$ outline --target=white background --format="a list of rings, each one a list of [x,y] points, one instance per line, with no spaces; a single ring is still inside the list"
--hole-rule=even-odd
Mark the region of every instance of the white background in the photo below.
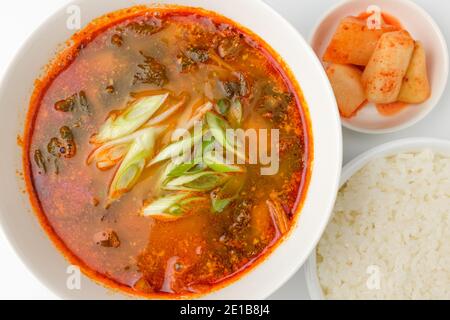
[[[69,0],[3,0],[0,5],[0,77],[2,77],[7,66],[21,45],[39,24],[55,11],[67,4]],[[450,93],[448,87],[440,104],[427,119],[414,127],[396,134],[377,136],[368,136],[354,133],[344,130],[344,161],[347,162],[357,155],[381,143],[401,138],[416,136],[434,137],[450,139]],[[0,299],[56,299],[57,297],[39,282],[26,268],[14,252],[2,232],[0,230]],[[302,33],[305,38],[309,38],[311,30],[322,14],[339,0],[264,0],[287,19]],[[448,43],[450,38],[450,23],[448,15],[450,11],[450,2],[446,0],[414,0],[430,13],[440,26]],[[300,270],[287,284],[271,297],[275,299],[308,299],[302,270]]]

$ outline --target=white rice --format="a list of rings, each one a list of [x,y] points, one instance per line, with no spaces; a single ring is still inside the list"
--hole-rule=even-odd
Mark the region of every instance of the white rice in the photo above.
[[[375,160],[351,178],[341,190],[335,208],[334,217],[330,223],[317,249],[318,274],[323,291],[327,299],[450,299],[450,157],[444,157],[427,150],[416,154],[402,154],[392,157]]]

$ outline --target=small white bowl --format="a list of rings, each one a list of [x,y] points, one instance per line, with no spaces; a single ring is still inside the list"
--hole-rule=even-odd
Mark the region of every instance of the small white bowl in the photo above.
[[[409,31],[414,39],[421,41],[426,49],[427,55],[428,72],[432,91],[432,95],[425,103],[418,105],[412,105],[393,116],[383,116],[378,113],[374,104],[369,104],[360,110],[357,115],[349,119],[341,118],[343,126],[354,131],[370,134],[380,134],[396,132],[407,128],[417,123],[426,117],[438,103],[446,87],[449,71],[449,56],[447,45],[440,29],[433,19],[420,7],[411,1],[407,0],[349,0],[343,2],[330,10],[320,19],[318,24],[314,29],[309,42],[317,54],[321,59],[341,19],[347,16],[354,16],[366,11],[370,5],[377,5],[385,13],[389,14],[398,19],[405,29]]]
[[[359,156],[347,164],[343,169],[341,177],[341,187],[345,185],[350,178],[373,160],[394,155],[405,152],[418,152],[422,150],[428,149],[440,154],[450,155],[450,141],[428,138],[410,138],[394,141],[374,148]],[[305,265],[305,276],[309,294],[313,300],[324,300],[325,298],[317,275],[316,250],[314,250]]]

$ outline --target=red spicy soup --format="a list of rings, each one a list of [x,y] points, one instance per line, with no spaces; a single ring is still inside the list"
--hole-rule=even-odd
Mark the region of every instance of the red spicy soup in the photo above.
[[[135,7],[100,18],[72,38],[72,45],[52,63],[46,76],[38,82],[32,99],[26,128],[24,165],[29,193],[42,224],[58,247],[71,262],[80,266],[88,276],[111,287],[142,296],[177,298],[209,293],[240,277],[268,255],[293,227],[306,191],[310,173],[311,145],[307,114],[300,90],[279,58],[260,38],[225,18],[204,10],[178,7],[160,8]],[[279,155],[278,170],[270,175],[262,175],[264,164],[247,162],[227,163],[214,146],[220,146],[238,158],[240,152],[224,138],[225,129],[278,131],[278,141],[271,137],[266,152]],[[167,156],[181,155],[181,143],[191,156],[189,161],[178,162]],[[193,135],[179,140],[170,139],[180,127]],[[194,123],[203,124],[200,134],[195,133]]]

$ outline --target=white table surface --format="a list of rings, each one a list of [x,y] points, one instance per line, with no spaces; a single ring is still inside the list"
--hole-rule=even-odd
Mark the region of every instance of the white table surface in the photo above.
[[[59,8],[68,4],[69,0],[50,0],[28,1],[12,0],[0,3],[0,39],[2,44],[0,51],[0,76],[2,76],[7,66],[20,46],[38,25]],[[359,134],[344,130],[344,163],[365,151],[380,144],[397,139],[411,137],[434,137],[446,139],[450,139],[450,93],[448,87],[438,107],[422,122],[407,130],[394,134],[374,136]],[[58,299],[55,295],[39,282],[27,269],[13,251],[3,233],[0,231],[0,299]],[[340,0],[264,0],[295,26],[305,38],[309,38],[311,30],[321,15]],[[414,0],[432,15],[441,28],[449,44],[450,42],[450,20],[448,16],[450,9],[450,2],[446,0]],[[270,298],[274,299],[309,299],[303,274],[303,268],[295,276]]]

